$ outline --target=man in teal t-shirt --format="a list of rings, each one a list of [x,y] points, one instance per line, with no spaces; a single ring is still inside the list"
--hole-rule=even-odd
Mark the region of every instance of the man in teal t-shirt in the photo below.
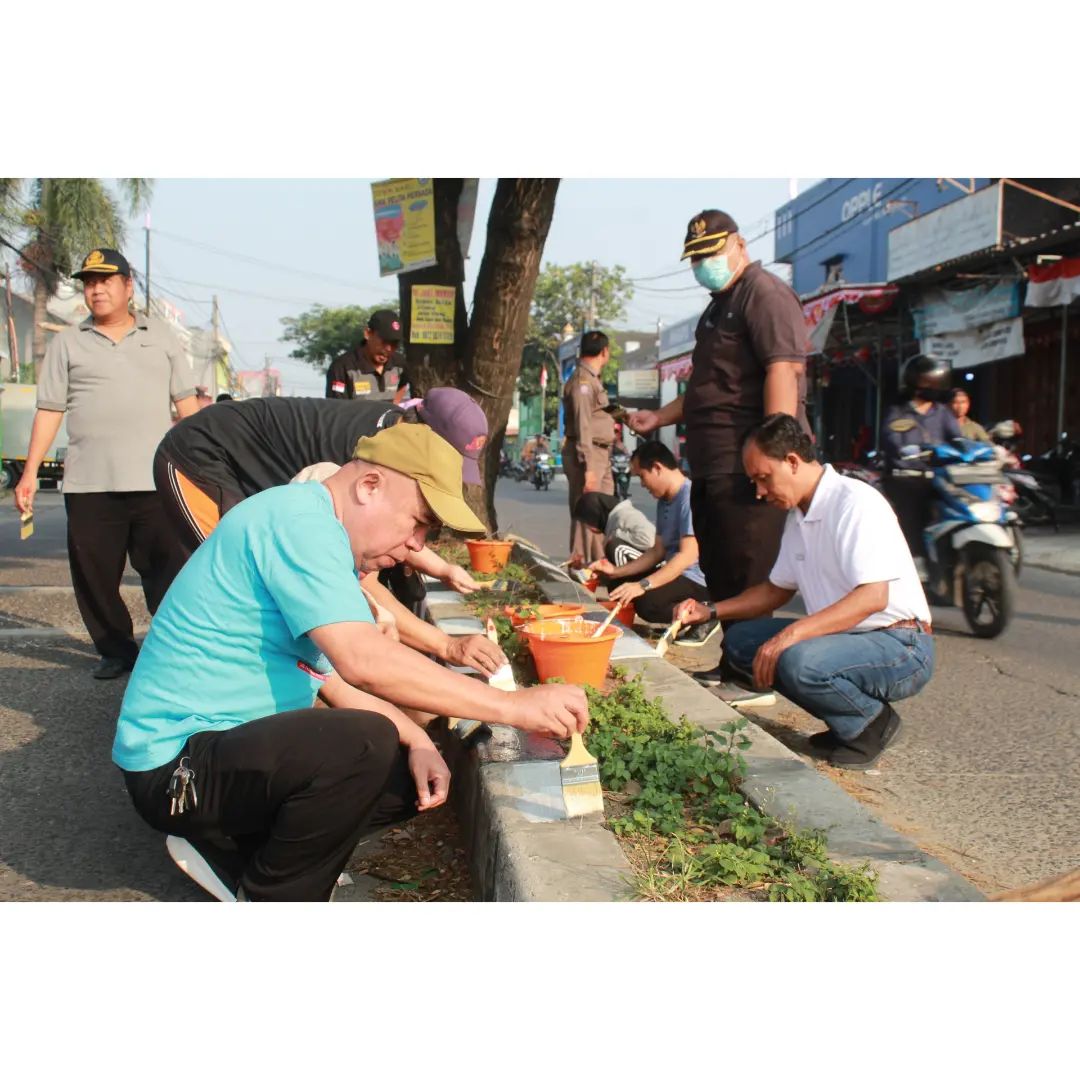
[[[232,509],[179,573],[153,620],[123,700],[113,750],[136,809],[152,827],[169,834],[168,847],[177,864],[221,900],[325,900],[362,834],[445,802],[450,774],[426,732],[403,714],[402,707],[501,723],[561,738],[583,729],[588,721],[583,692],[574,686],[544,686],[507,694],[444,668],[378,632],[358,584],[356,574],[390,567],[423,545],[427,529],[439,521],[459,531],[483,531],[461,496],[461,454],[424,425],[399,425],[358,443],[357,458],[324,482],[268,489]],[[313,708],[317,692],[329,708]]]

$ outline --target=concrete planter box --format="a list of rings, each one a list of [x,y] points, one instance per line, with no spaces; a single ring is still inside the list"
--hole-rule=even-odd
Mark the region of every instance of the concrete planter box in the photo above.
[[[613,834],[598,819],[562,820],[558,762],[564,751],[552,740],[528,737],[515,730],[496,726],[490,738],[465,746],[451,739],[452,795],[462,826],[474,879],[483,900],[627,900],[633,895],[631,870]],[[839,863],[867,863],[879,874],[879,894],[891,901],[972,901],[984,898],[968,881],[879,821],[862,805],[750,720],[745,730],[753,745],[744,754],[748,769],[742,791],[752,804],[795,828],[825,829],[830,857]],[[673,721],[684,713],[691,722],[712,732],[740,715],[681,671],[655,655],[642,639],[628,629],[617,644],[611,661],[642,677],[650,695],[662,700]],[[518,544],[512,558],[532,569],[547,602],[583,602],[587,610],[606,614],[587,592],[565,577],[541,554]],[[428,617],[448,633],[480,632],[482,628],[454,592],[429,582]]]

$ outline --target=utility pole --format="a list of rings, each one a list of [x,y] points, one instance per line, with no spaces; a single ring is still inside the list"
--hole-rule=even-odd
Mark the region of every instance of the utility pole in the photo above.
[[[593,260],[591,267],[590,302],[587,330],[593,330],[596,328],[597,318],[597,274],[598,268],[596,260]]]
[[[145,225],[145,312],[148,317],[150,312],[150,216],[149,210],[146,214]]]
[[[216,294],[212,296],[212,334],[210,363],[211,367],[211,381],[215,389],[216,398],[218,360],[221,353],[219,331],[219,315],[218,298]]]
[[[7,328],[9,347],[9,357],[12,370],[12,376],[15,383],[20,383],[20,369],[17,336],[15,328],[11,286],[11,277],[9,269],[5,261],[4,268],[7,320]]]
[[[271,356],[265,354],[264,359],[264,381],[262,391],[262,397],[270,397],[274,396],[271,387]]]

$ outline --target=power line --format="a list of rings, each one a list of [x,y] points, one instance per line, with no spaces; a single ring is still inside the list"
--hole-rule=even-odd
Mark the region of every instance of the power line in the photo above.
[[[350,289],[359,289],[373,293],[385,291],[380,288],[364,285],[355,281],[349,281],[295,266],[289,266],[272,262],[242,253],[221,248],[160,229],[154,229],[155,234],[225,257],[255,265],[277,270],[310,279],[319,279]]]

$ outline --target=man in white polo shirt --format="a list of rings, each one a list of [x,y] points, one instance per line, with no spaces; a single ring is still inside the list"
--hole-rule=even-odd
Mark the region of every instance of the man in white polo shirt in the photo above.
[[[827,724],[828,730],[809,738],[834,766],[851,769],[868,769],[897,735],[902,724],[890,703],[916,694],[929,680],[935,664],[929,609],[898,520],[883,496],[867,484],[841,476],[816,462],[813,446],[797,421],[785,414],[774,414],[748,433],[743,448],[743,466],[759,498],[788,511],[779,554],[768,580],[716,605],[687,600],[675,614],[688,624],[713,618],[742,620],[727,631],[724,642],[724,668],[760,687],[776,686],[791,700]],[[801,619],[761,618],[787,603],[798,590],[809,614]]]

